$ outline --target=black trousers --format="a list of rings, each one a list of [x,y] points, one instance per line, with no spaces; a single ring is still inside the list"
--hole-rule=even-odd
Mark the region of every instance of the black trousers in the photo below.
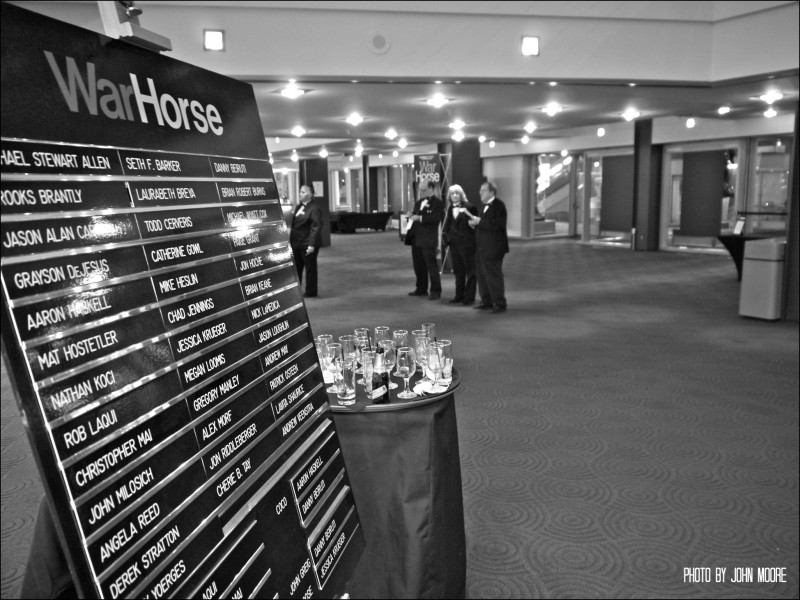
[[[474,245],[467,245],[452,243],[448,247],[450,252],[455,280],[455,299],[460,300],[465,303],[470,303],[474,302],[476,293],[476,284],[475,249]]]
[[[478,285],[478,291],[480,295],[482,304],[491,305],[502,308],[507,308],[507,303],[504,292],[504,276],[502,271],[503,255],[498,258],[486,258],[482,254],[479,246],[476,252],[476,262]]]
[[[319,248],[314,248],[313,253],[307,254],[306,248],[297,248],[293,247],[294,261],[298,276],[298,280],[301,286],[302,284],[303,271],[306,270],[306,279],[305,292],[307,295],[314,296],[318,294],[318,274],[317,261]]]
[[[442,290],[438,264],[436,258],[436,247],[428,248],[412,246],[412,258],[414,270],[416,278],[416,291],[421,292],[427,292],[428,288],[428,280],[430,280],[430,294],[441,294]]]

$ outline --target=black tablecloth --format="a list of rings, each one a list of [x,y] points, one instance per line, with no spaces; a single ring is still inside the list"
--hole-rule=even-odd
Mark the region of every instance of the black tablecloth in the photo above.
[[[338,407],[334,394],[330,395],[334,419],[367,545],[347,590],[353,598],[465,598],[466,551],[460,466],[454,392],[458,382],[457,373],[447,393],[408,401],[397,400],[394,396],[401,388],[392,391],[393,403],[386,405],[372,405],[361,395],[354,407]]]
[[[734,261],[737,271],[739,281],[741,281],[744,252],[746,241],[760,239],[767,237],[762,235],[734,234],[717,235],[717,238],[727,249]]]

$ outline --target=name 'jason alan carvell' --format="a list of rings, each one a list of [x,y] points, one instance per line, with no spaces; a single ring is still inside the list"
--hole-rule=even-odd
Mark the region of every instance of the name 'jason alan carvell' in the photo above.
[[[224,129],[219,111],[213,104],[203,104],[196,99],[176,98],[168,93],[158,93],[153,78],[146,78],[147,90],[142,92],[137,75],[129,72],[130,84],[115,83],[105,78],[98,78],[95,64],[87,60],[82,71],[74,58],[66,55],[63,69],[51,51],[43,52],[60,91],[70,111],[76,113],[81,110],[81,105],[93,116],[102,115],[110,119],[128,121],[138,120],[146,125],[150,123],[148,112],[154,116],[159,126],[167,126],[173,129],[195,130],[203,134],[210,132],[218,136],[223,134]],[[136,104],[130,101],[132,96]]]

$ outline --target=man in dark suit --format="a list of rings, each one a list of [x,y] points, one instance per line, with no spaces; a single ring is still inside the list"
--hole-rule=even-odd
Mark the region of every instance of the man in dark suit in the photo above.
[[[427,296],[431,300],[438,300],[441,296],[441,282],[436,255],[436,250],[439,244],[439,226],[444,216],[444,202],[433,193],[433,185],[426,178],[419,182],[419,199],[415,204],[411,213],[408,218],[411,228],[407,234],[406,244],[412,245],[412,258],[416,281],[415,290],[409,293],[410,296]],[[428,295],[428,282],[430,278],[430,294]]]
[[[306,184],[300,187],[300,202],[296,208],[292,220],[290,235],[290,242],[298,275],[298,279],[301,284],[304,268],[306,272],[306,284],[304,298],[316,297],[318,292],[318,279],[317,260],[319,249],[322,244],[322,229],[323,223],[322,210],[314,203],[313,189]]]
[[[507,232],[507,213],[505,205],[496,195],[496,186],[491,182],[485,182],[481,185],[480,194],[483,207],[481,214],[470,219],[470,224],[475,227],[476,237],[476,260],[478,288],[481,299],[473,308],[490,310],[494,314],[506,312],[507,304],[504,292],[504,278],[502,270],[502,264],[504,257],[509,251]]]
[[[478,209],[473,205],[469,203],[461,185],[453,184],[448,191],[450,205],[446,212],[442,232],[443,247],[448,250],[452,263],[455,280],[455,296],[448,303],[457,304],[472,305],[475,299],[476,289],[475,248],[475,232],[469,223],[470,218],[478,214]]]

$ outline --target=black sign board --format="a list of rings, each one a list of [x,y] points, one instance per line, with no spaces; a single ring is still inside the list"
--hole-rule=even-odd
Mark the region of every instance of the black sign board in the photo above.
[[[298,283],[252,88],[245,84],[2,2],[2,221],[0,235],[3,294],[2,333],[4,355],[78,592],[85,597],[334,597],[346,592],[346,582],[365,545]]]

